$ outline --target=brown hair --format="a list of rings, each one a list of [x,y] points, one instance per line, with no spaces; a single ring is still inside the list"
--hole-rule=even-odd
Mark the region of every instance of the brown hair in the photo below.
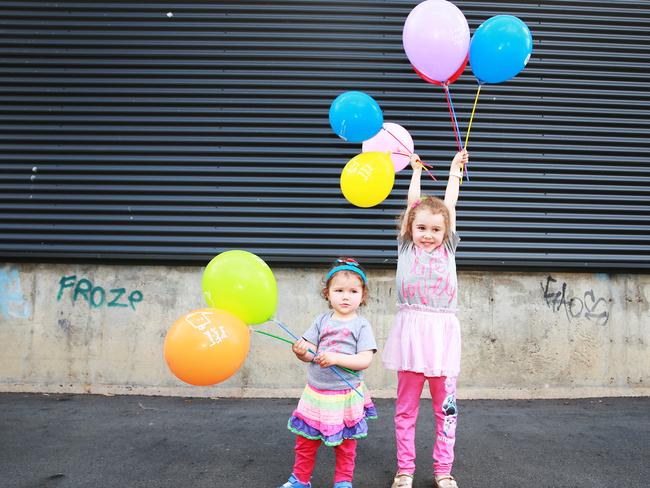
[[[436,197],[428,196],[423,196],[415,202],[403,212],[401,214],[398,219],[398,233],[402,229],[405,216],[406,220],[405,230],[402,238],[404,242],[412,242],[413,238],[412,233],[412,228],[415,217],[417,213],[423,210],[429,210],[433,215],[442,214],[445,225],[445,230],[443,242],[447,242],[450,226],[450,218],[449,211],[443,200]]]
[[[337,267],[348,264],[355,263],[354,266],[356,267],[366,275],[364,268],[353,258],[347,257],[338,257],[331,265],[325,275],[322,286],[321,294],[325,300],[329,302],[328,297],[328,289],[333,278],[340,273],[350,276],[354,276],[360,280],[362,287],[362,298],[360,306],[366,305],[368,294],[368,288],[367,284],[359,274],[353,271],[347,270],[341,270],[336,272],[329,277],[329,280],[327,277],[332,270]]]

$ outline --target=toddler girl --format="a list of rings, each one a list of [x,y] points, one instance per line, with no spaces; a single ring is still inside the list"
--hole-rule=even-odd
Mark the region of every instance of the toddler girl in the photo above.
[[[288,423],[289,430],[296,434],[295,461],[292,474],[282,488],[311,488],[310,478],[315,465],[317,451],[321,444],[334,447],[336,461],[334,479],[334,488],[351,488],[356,456],[356,440],[367,436],[367,418],[376,418],[376,411],[364,384],[361,371],[370,365],[377,348],[370,323],[358,313],[358,308],[366,303],[368,291],[366,274],[353,258],[341,258],[336,261],[327,273],[322,294],[329,303],[331,310],[318,316],[311,326],[293,346],[293,351],[299,360],[310,363],[308,370],[308,381],[297,406]]]

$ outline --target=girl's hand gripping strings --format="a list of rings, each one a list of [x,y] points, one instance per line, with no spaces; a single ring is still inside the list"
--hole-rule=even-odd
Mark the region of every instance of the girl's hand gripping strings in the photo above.
[[[450,176],[454,176],[458,178],[462,181],[463,175],[463,171],[468,161],[469,157],[467,150],[464,149],[455,154],[450,167]]]
[[[314,359],[314,362],[324,368],[332,366],[337,366],[347,371],[351,371],[348,368],[359,371],[365,369],[370,366],[373,358],[373,351],[363,351],[356,354],[345,354],[329,351],[319,353]]]
[[[279,321],[271,320],[276,323],[297,341],[292,346],[292,350],[301,361],[307,362],[311,362],[316,355],[314,351],[316,346],[305,340],[296,336]],[[359,391],[339,372],[335,366],[330,366],[329,369],[340,378],[353,390],[362,398],[365,396]],[[340,368],[356,376],[358,376],[357,372],[342,367]],[[313,349],[309,347],[311,345]]]
[[[312,344],[301,338],[292,345],[292,350],[299,360],[306,362],[310,362],[314,359],[315,355],[311,350]]]
[[[339,364],[338,361],[340,354],[333,352],[324,352],[320,353],[314,358],[314,362],[323,368],[331,366],[336,366]]]
[[[416,153],[412,153],[409,160],[412,170],[421,172],[423,168],[435,182],[437,180],[429,170],[432,166],[423,162]]]
[[[415,170],[420,170],[424,167],[419,157],[416,153],[414,153],[410,155],[410,157],[409,161],[412,169]]]
[[[292,345],[292,349],[297,358],[304,362],[313,362],[324,368],[337,366],[348,373],[357,376],[359,370],[364,369],[369,366],[372,359],[372,352],[367,358],[361,353],[354,355],[347,355],[328,351],[317,354],[315,351],[317,347],[304,339],[300,338]]]

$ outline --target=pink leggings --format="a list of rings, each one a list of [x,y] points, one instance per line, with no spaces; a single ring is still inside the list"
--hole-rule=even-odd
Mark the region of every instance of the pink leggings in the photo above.
[[[432,399],[432,403],[436,424],[436,437],[433,450],[433,467],[435,475],[450,474],[454,458],[455,433],[457,416],[456,396],[456,377],[427,377],[423,374],[407,371],[399,371],[396,407],[394,418],[397,450],[398,473],[415,474],[415,430],[419,407],[420,398],[425,380],[428,381]]]
[[[293,474],[301,483],[309,483],[315,464],[317,451],[322,443],[320,440],[311,440],[298,435],[297,434],[295,448],[295,462],[293,470]],[[353,439],[345,439],[342,444],[334,447],[336,461],[335,466],[334,483],[341,481],[352,481],[355,466],[356,450],[357,441]]]

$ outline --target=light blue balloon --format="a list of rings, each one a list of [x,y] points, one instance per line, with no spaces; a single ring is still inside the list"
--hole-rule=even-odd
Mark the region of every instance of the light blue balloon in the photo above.
[[[331,127],[336,134],[343,139],[349,142],[362,142],[371,138],[377,134],[382,128],[383,120],[383,114],[377,102],[371,97],[363,92],[355,91],[349,91],[341,94],[332,102],[329,112],[329,119]]]
[[[475,77],[482,83],[500,83],[517,75],[527,64],[532,52],[532,35],[525,23],[518,18],[510,15],[499,15],[490,18],[480,25],[472,37],[469,54],[470,65]]]

